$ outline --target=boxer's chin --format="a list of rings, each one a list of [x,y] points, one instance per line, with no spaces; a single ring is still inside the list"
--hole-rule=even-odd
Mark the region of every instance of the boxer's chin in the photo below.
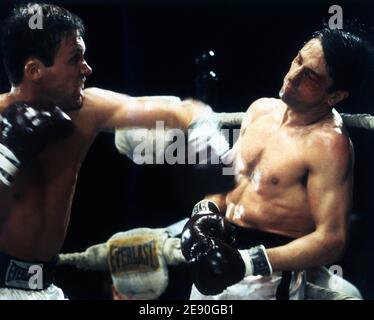
[[[83,100],[82,94],[77,97],[75,97],[69,101],[65,101],[60,107],[65,111],[74,111],[78,110],[82,108]]]
[[[286,104],[291,107],[293,106],[297,106],[298,104],[297,100],[295,98],[292,94],[288,94],[287,91],[284,90],[283,87],[282,87],[279,92],[279,98]]]
[[[283,87],[282,87],[279,92],[279,97],[284,103],[288,104],[289,103],[288,99],[289,100],[287,96]]]

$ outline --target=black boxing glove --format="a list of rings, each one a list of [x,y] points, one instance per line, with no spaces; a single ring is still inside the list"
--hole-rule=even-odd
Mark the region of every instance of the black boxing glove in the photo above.
[[[266,276],[272,274],[272,268],[267,256],[264,245],[256,246],[247,250],[237,250],[228,244],[234,242],[235,232],[234,227],[227,222],[225,218],[211,211],[219,211],[213,202],[207,200],[203,200],[194,207],[195,213],[185,227],[182,234],[181,242],[182,252],[186,259],[194,282],[198,290],[205,295],[213,295],[218,294],[228,287],[240,281],[245,277],[251,275],[261,275]]]
[[[0,124],[0,180],[7,185],[11,185],[13,177],[21,166],[27,163],[41,151],[50,141],[66,137],[73,132],[74,126],[69,116],[56,106],[50,107],[48,109],[38,110],[23,102],[17,102],[10,105],[4,110]]]
[[[213,201],[207,200],[202,200],[195,205],[192,212],[192,216],[183,229],[181,237],[181,246],[182,252],[187,261],[189,261],[197,256],[200,252],[206,249],[202,245],[207,238],[218,238],[223,240],[227,243],[233,243],[234,239],[234,230],[229,222],[221,215],[218,207]]]
[[[199,240],[193,245],[199,248],[200,251],[190,261],[188,265],[194,283],[196,287],[202,294],[209,295],[219,294],[228,287],[242,280],[246,275],[246,267],[243,259],[239,251],[231,247],[218,238],[207,238],[205,239]]]

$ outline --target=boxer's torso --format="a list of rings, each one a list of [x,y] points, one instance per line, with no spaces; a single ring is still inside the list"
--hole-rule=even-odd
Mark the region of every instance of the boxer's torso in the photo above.
[[[314,142],[313,135],[318,134],[322,129],[325,133],[331,130],[341,130],[341,122],[336,112],[323,121],[310,125],[290,128],[280,125],[286,108],[285,104],[279,100],[269,99],[273,106],[265,113],[258,117],[245,128],[241,133],[236,152],[237,187],[226,196],[226,216],[235,223],[247,227],[251,227],[292,237],[299,237],[314,231],[314,224],[309,209],[307,190],[308,173],[310,160],[309,156],[317,146]]]
[[[73,135],[62,141],[53,141],[32,161],[20,170],[14,178],[12,186],[2,188],[0,195],[0,251],[20,259],[42,261],[48,260],[59,252],[64,240],[70,216],[71,205],[77,179],[78,172],[86,153],[96,134],[92,112],[84,103],[82,108],[69,114],[75,125],[75,131]],[[1,95],[0,100],[0,113],[2,113],[5,107],[12,102],[8,95]]]

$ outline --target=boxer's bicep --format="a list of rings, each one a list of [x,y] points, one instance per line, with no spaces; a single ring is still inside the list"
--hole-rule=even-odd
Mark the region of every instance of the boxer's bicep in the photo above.
[[[348,139],[341,135],[332,135],[324,140],[319,147],[313,151],[315,157],[312,161],[307,181],[307,194],[310,211],[317,232],[326,237],[328,241],[336,241],[337,245],[343,245],[346,240],[347,224],[348,215],[351,208],[352,198],[352,179],[353,151],[350,143]]]
[[[158,100],[152,101],[151,99],[147,100],[129,97],[127,99],[117,102],[113,109],[108,112],[107,120],[104,124],[106,128],[117,129],[127,127],[136,127],[153,128],[157,125],[167,127],[178,127],[176,113],[171,107],[170,103]]]
[[[307,234],[283,246],[266,250],[274,270],[291,270],[308,268],[333,263],[340,257],[343,252],[346,240],[347,228],[347,219],[351,206],[352,184],[352,172],[353,152],[349,140],[342,136],[325,136],[304,152],[309,155],[308,165],[309,171],[306,186],[306,192],[310,215],[314,223],[314,230]]]
[[[114,123],[116,122],[116,118],[123,114],[124,119],[125,118],[127,107],[127,102],[131,97],[127,96],[123,94],[116,93],[111,91],[98,88],[89,88],[84,90],[83,109],[85,109],[94,124],[97,131],[106,130],[111,130],[115,129]]]
[[[107,130],[128,127],[141,127],[150,128],[156,126],[156,121],[160,121],[164,123],[165,127],[179,126],[177,115],[180,107],[178,104],[179,99],[174,97],[143,97],[137,98],[111,91],[95,88],[85,89],[85,99],[88,108],[92,108],[97,126],[98,130]]]

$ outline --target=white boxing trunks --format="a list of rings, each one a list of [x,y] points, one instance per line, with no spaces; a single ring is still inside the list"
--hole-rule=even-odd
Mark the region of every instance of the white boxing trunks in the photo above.
[[[43,290],[37,291],[31,291],[18,289],[8,288],[0,288],[0,300],[67,300],[64,295],[63,291],[58,287],[52,284],[48,288]]]
[[[295,300],[304,299],[306,286],[306,273],[303,271],[294,272],[287,271],[283,272],[275,272],[270,276],[248,276],[239,282],[227,288],[219,294],[206,296],[199,292],[197,288],[193,285],[190,297],[191,300],[199,299],[200,300],[269,300],[273,299],[284,300]],[[261,244],[267,248],[271,248],[287,244],[294,239],[288,237],[255,229],[242,227],[237,225],[233,225],[235,236],[235,243],[232,245],[237,249],[244,250]]]
[[[198,291],[194,284],[190,296],[190,300],[276,300],[276,291],[281,282],[281,273],[276,273],[269,277],[259,276],[250,276],[246,277],[241,281],[236,284],[229,287],[221,293],[217,295],[204,295]],[[292,300],[300,300],[304,299],[306,282],[305,271],[300,272],[292,272],[292,276],[290,284],[289,299]]]

